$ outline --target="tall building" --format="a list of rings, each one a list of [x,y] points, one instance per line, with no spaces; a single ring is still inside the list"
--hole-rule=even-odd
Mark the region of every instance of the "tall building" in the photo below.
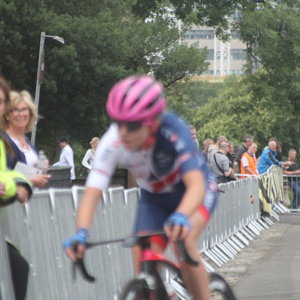
[[[230,34],[231,38],[226,42],[219,40],[216,36],[214,28],[204,27],[199,27],[193,26],[189,31],[184,34],[183,41],[190,45],[197,43],[198,47],[202,49],[207,47],[208,53],[207,61],[209,62],[209,66],[207,72],[201,75],[223,76],[236,74],[237,76],[244,73],[243,65],[244,66],[246,62],[246,45],[240,41],[238,32],[231,32]]]

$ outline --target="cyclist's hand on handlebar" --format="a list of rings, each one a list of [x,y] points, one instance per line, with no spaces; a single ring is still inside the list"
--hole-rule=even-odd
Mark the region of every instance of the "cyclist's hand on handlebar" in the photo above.
[[[63,242],[63,248],[65,249],[66,253],[70,258],[72,261],[76,261],[78,259],[83,258],[86,242],[87,244],[88,234],[88,230],[83,228],[79,229],[78,229],[75,235],[67,239]]]
[[[182,240],[186,238],[190,230],[191,226],[187,216],[185,214],[178,212],[174,212],[167,220],[164,225],[164,229],[167,235],[171,241],[173,241]]]

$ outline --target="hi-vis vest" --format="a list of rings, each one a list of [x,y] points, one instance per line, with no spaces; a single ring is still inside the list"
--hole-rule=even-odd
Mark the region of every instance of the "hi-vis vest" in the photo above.
[[[257,168],[257,161],[256,157],[251,155],[247,152],[246,152],[242,155],[240,163],[241,169],[241,174],[250,174],[248,175],[252,174],[248,172],[244,167],[242,161],[243,157],[246,157],[248,161],[248,168],[256,175],[258,175]]]
[[[11,200],[13,200],[15,196],[17,191],[16,184],[21,184],[25,186],[28,190],[29,196],[30,196],[32,192],[31,188],[31,184],[27,178],[22,174],[19,172],[11,170],[7,170],[6,167],[6,155],[4,143],[2,139],[0,137],[0,181],[5,187],[5,195],[1,196],[0,199],[0,206],[2,206],[6,204],[7,203],[11,203]]]

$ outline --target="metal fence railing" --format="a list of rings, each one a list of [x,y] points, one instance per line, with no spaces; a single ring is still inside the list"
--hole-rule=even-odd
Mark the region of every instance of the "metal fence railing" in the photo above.
[[[300,204],[300,175],[284,175],[283,178],[283,182],[284,194],[283,198],[284,200],[284,204],[289,207],[293,210],[297,210],[299,208]]]
[[[97,278],[96,284],[91,284],[78,277],[76,283],[72,281],[71,270],[71,263],[64,253],[61,245],[63,240],[74,233],[75,227],[75,213],[84,188],[75,186],[69,189],[50,189],[35,192],[33,197],[29,204],[25,205],[16,204],[0,209],[0,257],[1,261],[0,276],[0,298],[6,300],[14,300],[7,261],[5,238],[10,238],[30,264],[30,276],[27,294],[27,299],[43,300],[80,299],[116,299],[122,286],[133,274],[130,249],[124,248],[119,244],[108,245],[89,250],[86,256],[87,267]],[[219,185],[220,190],[224,191],[220,196],[219,203],[199,242],[199,251],[216,264],[221,265],[233,257],[236,253],[249,244],[251,239],[270,226],[260,221],[259,184],[260,179],[254,177]],[[131,233],[139,191],[136,187],[125,191],[122,187],[108,189],[104,194],[103,199],[97,209],[90,233],[90,240],[112,239],[126,236]]]

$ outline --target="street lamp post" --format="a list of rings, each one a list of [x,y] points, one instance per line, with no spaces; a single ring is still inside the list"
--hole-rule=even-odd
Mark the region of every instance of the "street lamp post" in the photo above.
[[[39,108],[40,87],[43,81],[45,63],[44,60],[44,52],[45,38],[51,38],[63,44],[64,44],[64,39],[58,36],[46,35],[45,32],[41,32],[38,63],[37,74],[36,82],[35,97],[35,103],[38,114]],[[31,142],[34,146],[35,144],[37,126],[37,123],[35,123],[31,135]]]

